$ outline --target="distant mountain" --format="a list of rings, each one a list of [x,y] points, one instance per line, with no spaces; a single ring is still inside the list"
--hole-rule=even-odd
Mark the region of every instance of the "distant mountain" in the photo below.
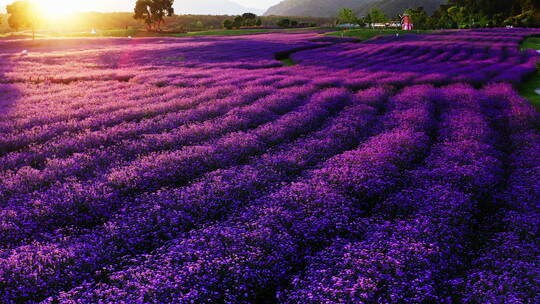
[[[330,17],[336,16],[339,8],[350,8],[360,15],[365,15],[371,9],[375,7],[382,9],[387,15],[392,16],[403,13],[408,8],[414,8],[422,6],[430,13],[436,10],[441,4],[447,3],[447,0],[330,0],[285,0],[268,9],[265,14],[266,15],[299,16],[307,16]]]
[[[373,1],[375,0],[300,0],[285,0],[271,7],[266,11],[265,15],[301,16],[307,16],[330,17],[336,15],[338,9],[344,7],[351,8],[355,8]]]
[[[431,14],[440,7],[440,5],[448,3],[448,0],[379,0],[371,3],[360,6],[355,10],[360,14],[367,14],[371,8],[379,8],[389,16],[395,16],[399,14],[403,14],[404,11],[410,8],[424,7],[425,10],[430,14]]]
[[[254,13],[261,16],[264,12],[264,10],[246,7],[235,2],[228,0],[176,0],[174,6],[176,14],[190,14],[213,15],[235,15],[242,14],[248,12]]]

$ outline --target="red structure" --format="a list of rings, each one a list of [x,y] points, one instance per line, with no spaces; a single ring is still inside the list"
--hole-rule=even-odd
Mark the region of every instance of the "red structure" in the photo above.
[[[401,24],[402,22],[402,29],[408,31],[413,30],[413,25],[412,20],[410,15],[406,14],[405,13],[402,17]]]

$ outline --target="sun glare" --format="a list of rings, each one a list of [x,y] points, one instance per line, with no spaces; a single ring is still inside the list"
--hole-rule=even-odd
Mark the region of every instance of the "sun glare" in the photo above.
[[[71,0],[36,0],[35,2],[38,6],[45,16],[52,18],[66,15],[72,13],[79,12],[78,6],[79,2]]]

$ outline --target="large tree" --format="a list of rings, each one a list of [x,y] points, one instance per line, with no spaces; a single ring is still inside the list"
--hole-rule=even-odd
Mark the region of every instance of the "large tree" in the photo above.
[[[416,29],[426,29],[430,27],[430,18],[426,11],[425,11],[424,7],[418,7],[415,9],[409,9],[404,12],[408,14],[409,14]]]
[[[341,24],[354,24],[358,23],[358,19],[356,15],[352,9],[346,8],[341,8],[338,13],[338,23]]]
[[[9,26],[17,31],[21,29],[32,29],[33,39],[35,39],[35,30],[38,23],[38,18],[39,16],[37,8],[32,2],[25,0],[21,1],[16,1],[6,7],[7,14],[9,15],[8,22]]]
[[[246,26],[253,26],[256,24],[257,20],[257,15],[252,13],[244,13],[242,16],[243,21],[243,25]]]
[[[224,27],[228,29],[237,28],[237,29],[243,26],[253,27],[254,26],[260,26],[263,22],[259,19],[258,19],[256,14],[250,13],[244,13],[244,14],[237,16],[232,20],[226,20],[223,24]]]
[[[466,7],[462,7],[452,6],[447,11],[448,14],[452,19],[458,26],[458,27],[462,27],[467,21],[469,14],[469,13]]]
[[[458,18],[462,17],[477,20],[483,18],[490,20],[492,25],[501,25],[502,20],[506,19],[516,23],[516,25],[527,25],[531,26],[540,24],[540,0],[449,0],[449,5],[463,10],[460,12],[454,9],[453,13],[453,18]],[[524,19],[529,19],[530,24],[521,24]],[[462,12],[465,16],[460,16]]]
[[[374,8],[370,10],[367,16],[368,22],[369,23],[383,23],[388,21],[388,17],[379,9],[378,8]]]
[[[134,19],[143,20],[147,26],[149,30],[161,31],[161,26],[164,22],[164,16],[171,16],[175,13],[173,7],[174,0],[137,0],[134,11],[135,11]]]

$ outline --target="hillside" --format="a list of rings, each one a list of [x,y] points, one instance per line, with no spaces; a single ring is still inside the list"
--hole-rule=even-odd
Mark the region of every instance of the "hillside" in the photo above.
[[[382,9],[387,15],[392,16],[403,13],[404,9],[422,6],[430,13],[437,9],[439,5],[448,2],[445,0],[336,0],[332,1],[320,0],[285,0],[280,3],[268,9],[265,15],[301,16],[315,16],[330,17],[335,16],[338,10],[345,7],[354,9],[360,15],[366,14],[371,9],[375,7]]]
[[[379,8],[389,16],[395,16],[403,13],[407,9],[412,8],[423,7],[430,14],[437,10],[441,4],[445,4],[449,1],[445,0],[386,0],[382,1],[376,1],[372,3],[361,6],[356,10],[361,14],[367,14],[368,11],[373,8]]]
[[[195,1],[175,1],[175,14],[185,14],[208,15],[206,14],[215,15],[235,15],[242,14],[247,12],[251,12],[259,15],[264,13],[264,10],[246,7],[237,3],[233,1],[227,0],[199,0]]]
[[[365,5],[374,0],[336,0],[332,1],[322,0],[285,0],[269,8],[265,14],[266,15],[300,16],[320,16],[329,17],[334,16],[339,8],[344,7],[356,8],[360,5]]]

